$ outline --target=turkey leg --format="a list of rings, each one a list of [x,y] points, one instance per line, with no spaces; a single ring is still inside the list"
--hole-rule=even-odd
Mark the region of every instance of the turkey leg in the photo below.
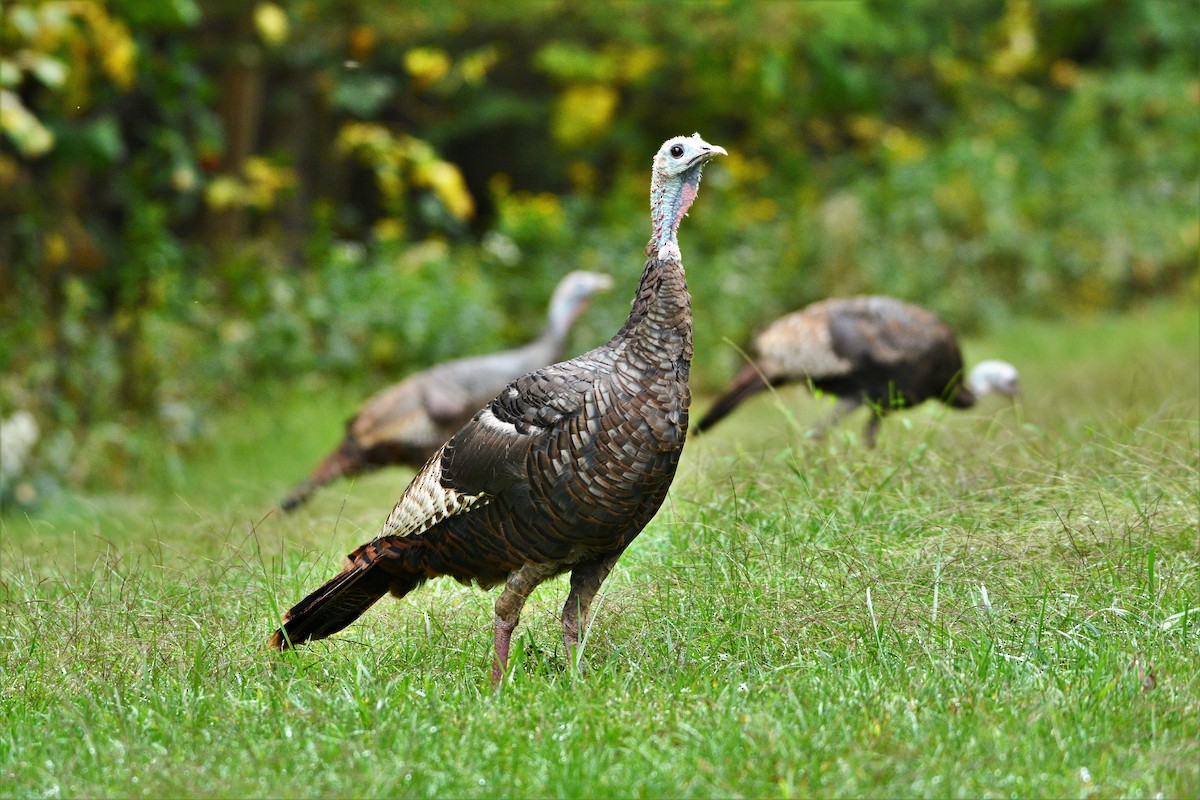
[[[878,410],[873,409],[865,430],[866,446],[870,449],[876,448],[877,435],[885,412],[882,409]]]
[[[562,612],[563,639],[571,670],[578,670],[578,647],[581,625],[586,628],[590,620],[589,612],[591,603],[603,582],[621,555],[620,551],[602,559],[578,565],[571,572],[571,588]]]
[[[527,564],[510,574],[503,591],[495,603],[495,655],[492,674],[493,684],[498,685],[508,665],[511,637],[519,621],[520,613],[530,593],[541,583],[556,572],[555,564]]]
[[[844,416],[858,408],[863,403],[860,397],[840,397],[833,411],[821,420],[809,431],[808,436],[814,439],[823,439],[827,430],[838,423]]]

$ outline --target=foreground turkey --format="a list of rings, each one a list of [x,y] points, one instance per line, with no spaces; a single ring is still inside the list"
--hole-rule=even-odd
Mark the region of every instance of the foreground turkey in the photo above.
[[[777,320],[758,336],[755,343],[757,357],[740,372],[697,425],[698,431],[708,430],[748,398],[768,387],[800,382],[838,397],[834,411],[811,432],[818,436],[847,413],[866,402],[873,409],[866,429],[867,446],[874,447],[881,420],[888,412],[936,398],[954,408],[970,408],[981,396],[994,392],[1014,397],[1019,392],[1016,369],[1003,361],[982,361],[962,383],[963,361],[955,334],[939,317],[919,306],[882,295],[823,300]]]
[[[561,359],[570,328],[587,307],[593,294],[612,288],[610,276],[578,270],[563,277],[552,297],[547,325],[539,337],[523,347],[509,351],[457,359],[415,374],[373,395],[347,423],[345,436],[337,448],[322,460],[307,478],[296,486],[280,504],[284,511],[292,511],[309,498],[316,489],[337,479],[361,474],[384,466],[405,464],[418,468],[483,405],[511,381],[528,372]]]
[[[284,614],[284,626],[271,637],[271,646],[281,649],[337,632],[353,622],[387,592],[401,598],[429,578],[446,575],[484,587],[505,584],[496,604],[493,679],[498,682],[507,666],[510,639],[527,596],[544,580],[570,570],[570,590],[561,616],[567,656],[575,664],[581,622],[586,626],[591,600],[623,551],[658,511],[674,476],[687,433],[692,332],[690,304],[676,234],[680,222],[695,198],[704,164],[723,150],[695,136],[670,138],[654,157],[651,187],[653,232],[642,277],[627,322],[607,344],[574,359],[540,369],[515,380],[445,443],[413,479],[386,521],[379,537],[351,553],[342,572]]]

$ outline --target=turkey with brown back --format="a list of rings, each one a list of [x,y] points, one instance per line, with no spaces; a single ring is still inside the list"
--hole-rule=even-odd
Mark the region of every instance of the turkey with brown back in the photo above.
[[[651,189],[653,236],[628,320],[607,344],[569,361],[538,369],[512,382],[435,453],[408,486],[375,539],[351,553],[342,572],[289,610],[270,644],[280,649],[333,634],[354,621],[388,591],[400,598],[428,579],[446,575],[464,583],[504,587],[495,605],[493,680],[499,681],[507,665],[512,634],[529,593],[547,578],[570,572],[570,588],[561,618],[567,657],[575,664],[581,627],[587,625],[592,599],[624,550],[656,514],[672,482],[687,435],[692,334],[691,310],[677,238],[678,225],[696,197],[704,163],[725,151],[695,136],[669,139],[653,158]]]
[[[707,431],[747,399],[768,388],[799,382],[838,398],[834,411],[810,432],[819,437],[844,415],[866,403],[872,408],[865,432],[867,447],[874,447],[880,423],[888,413],[935,398],[954,408],[970,408],[984,394],[997,393],[1013,397],[1019,393],[1017,370],[1003,361],[982,361],[964,380],[963,361],[957,338],[951,328],[932,312],[916,305],[882,295],[823,300],[780,318],[758,335],[755,342],[756,356],[737,375],[696,426],[699,431]]]

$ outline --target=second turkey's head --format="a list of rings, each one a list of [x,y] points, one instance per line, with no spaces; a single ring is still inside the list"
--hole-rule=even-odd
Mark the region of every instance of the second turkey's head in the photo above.
[[[651,208],[654,231],[653,246],[660,260],[679,257],[677,233],[680,222],[695,199],[700,182],[703,166],[718,154],[727,155],[725,148],[707,143],[697,133],[689,137],[679,136],[668,140],[662,145],[654,158],[651,187]]]
[[[1014,366],[1007,362],[1000,360],[985,360],[976,365],[971,371],[967,380],[967,386],[976,397],[981,397],[987,394],[995,393],[1010,397],[1017,397],[1020,393],[1017,370]]]
[[[591,299],[595,294],[611,290],[614,280],[608,275],[594,272],[578,270],[567,274],[559,283],[551,299],[549,313],[551,329],[563,335],[586,309]]]

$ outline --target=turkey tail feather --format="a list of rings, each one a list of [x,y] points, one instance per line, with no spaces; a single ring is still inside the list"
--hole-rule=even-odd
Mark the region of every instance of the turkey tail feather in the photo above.
[[[355,621],[389,590],[399,597],[407,593],[424,581],[424,576],[399,574],[384,571],[378,561],[361,555],[365,547],[350,556],[350,563],[342,572],[310,594],[284,614],[284,625],[270,637],[270,648],[283,650],[308,641],[324,638],[341,630]]]
[[[708,430],[730,413],[744,401],[771,385],[778,385],[783,380],[765,377],[756,363],[751,362],[744,367],[733,380],[728,388],[712,405],[697,425],[697,430],[702,432]]]
[[[358,446],[347,437],[339,447],[322,461],[305,480],[297,484],[281,502],[279,507],[286,512],[291,512],[310,498],[317,489],[341,477],[354,474],[361,469],[361,456]]]

